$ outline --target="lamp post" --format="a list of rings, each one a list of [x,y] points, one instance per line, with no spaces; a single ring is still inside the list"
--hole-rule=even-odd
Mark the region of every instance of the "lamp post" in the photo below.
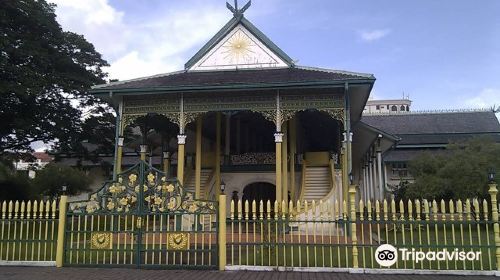
[[[488,171],[488,181],[490,184],[494,183],[495,177],[496,173],[495,175],[495,171],[494,168],[490,167]]]
[[[225,188],[226,186],[224,181],[222,179],[220,186],[221,194],[224,194]]]

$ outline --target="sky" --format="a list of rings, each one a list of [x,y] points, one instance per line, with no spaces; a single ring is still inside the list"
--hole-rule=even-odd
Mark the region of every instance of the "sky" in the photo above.
[[[245,13],[245,17],[249,20],[300,65],[368,73],[374,74],[377,80],[371,94],[373,99],[397,99],[407,95],[413,101],[412,110],[426,110],[488,108],[500,105],[500,10],[500,1],[492,0],[422,0],[416,1],[362,0],[350,1],[342,0],[253,0],[251,6]],[[50,0],[57,5],[56,11],[57,19],[64,29],[84,35],[111,65],[108,69],[109,78],[123,80],[180,70],[184,68],[184,63],[214,35],[233,15],[225,8],[225,0]],[[238,5],[243,6],[247,0],[240,0]]]

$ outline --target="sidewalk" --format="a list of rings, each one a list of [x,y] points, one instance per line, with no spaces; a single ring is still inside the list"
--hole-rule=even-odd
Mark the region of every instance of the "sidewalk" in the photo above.
[[[99,279],[106,280],[122,279],[133,280],[151,280],[164,279],[203,280],[224,279],[259,280],[270,279],[297,280],[308,279],[312,280],[341,279],[349,280],[352,279],[373,279],[388,280],[392,279],[396,280],[411,279],[437,279],[441,280],[450,279],[456,280],[465,279],[477,280],[482,279],[497,279],[492,276],[461,276],[419,275],[359,274],[335,273],[272,272],[260,272],[242,271],[228,272],[189,270],[176,271],[174,270],[150,270],[134,269],[112,268],[61,268],[59,269],[51,267],[0,267],[0,279],[5,280],[16,280],[20,279],[35,280],[95,280]]]

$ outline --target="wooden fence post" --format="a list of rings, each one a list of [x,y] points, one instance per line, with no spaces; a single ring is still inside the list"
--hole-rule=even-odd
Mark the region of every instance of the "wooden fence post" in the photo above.
[[[65,230],[66,217],[67,201],[67,196],[63,194],[60,198],[59,205],[59,216],[57,244],[56,249],[57,247],[56,254],[56,267],[62,267],[63,265],[64,250]]]
[[[350,185],[349,189],[350,203],[350,217],[351,229],[352,251],[352,256],[353,268],[357,268],[359,267],[358,262],[358,252],[357,243],[356,222],[356,202],[355,204],[356,196],[356,186],[354,185]]]
[[[219,225],[218,234],[218,247],[219,254],[218,258],[219,262],[219,270],[224,272],[226,264],[226,194],[219,194],[219,204],[218,227]]]
[[[493,227],[494,233],[494,237],[496,248],[496,269],[500,271],[500,240],[499,219],[497,201],[497,195],[498,191],[497,188],[497,184],[493,181],[489,183],[489,189],[488,191],[491,197],[492,215],[492,221],[494,222]]]

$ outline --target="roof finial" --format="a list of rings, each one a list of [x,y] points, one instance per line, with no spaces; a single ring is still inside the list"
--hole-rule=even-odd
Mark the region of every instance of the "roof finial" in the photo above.
[[[230,4],[227,1],[226,3],[226,7],[232,12],[235,17],[242,16],[245,11],[249,8],[251,4],[251,0],[246,3],[243,7],[244,8],[238,9],[238,1],[236,0],[234,0],[234,7]]]

